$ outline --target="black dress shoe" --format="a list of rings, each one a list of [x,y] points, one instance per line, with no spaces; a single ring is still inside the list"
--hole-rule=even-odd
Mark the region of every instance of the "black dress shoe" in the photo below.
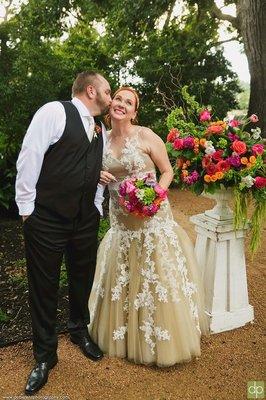
[[[81,338],[77,338],[72,336],[70,338],[73,343],[78,345],[86,357],[87,357],[94,361],[98,361],[103,358],[103,353],[97,345],[92,341],[90,337],[85,336]]]
[[[58,360],[57,356],[50,362],[38,362],[31,372],[28,379],[25,390],[25,394],[29,396],[30,396],[34,394],[40,390],[46,383],[48,379],[49,371],[51,369],[57,364]]]

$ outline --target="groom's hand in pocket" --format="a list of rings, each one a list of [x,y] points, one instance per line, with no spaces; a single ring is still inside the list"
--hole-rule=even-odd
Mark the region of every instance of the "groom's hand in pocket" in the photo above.
[[[99,183],[103,185],[106,185],[112,182],[116,182],[116,178],[113,175],[106,171],[101,171],[100,175],[100,179]]]

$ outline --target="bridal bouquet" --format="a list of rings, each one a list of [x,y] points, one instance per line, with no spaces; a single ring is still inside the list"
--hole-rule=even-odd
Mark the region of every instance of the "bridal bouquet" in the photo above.
[[[197,194],[205,192],[214,194],[218,189],[233,188],[235,199],[235,224],[236,228],[247,220],[248,201],[252,200],[254,204],[254,211],[251,218],[252,232],[251,248],[253,252],[258,248],[261,229],[266,212],[266,190],[265,149],[261,136],[261,129],[255,125],[258,121],[258,117],[254,114],[247,118],[240,120],[232,117],[222,120],[214,120],[210,108],[202,108],[187,92],[183,87],[183,95],[186,101],[186,110],[180,107],[172,111],[167,120],[167,124],[170,130],[168,134],[166,146],[170,158],[174,165],[175,181],[182,190],[187,188]],[[254,128],[247,132],[246,128],[251,122]]]
[[[148,217],[152,216],[157,213],[163,200],[167,199],[167,190],[164,189],[157,183],[152,174],[149,173],[142,178],[134,177],[125,180],[120,184],[119,189],[119,203],[123,208],[126,211],[139,217]]]

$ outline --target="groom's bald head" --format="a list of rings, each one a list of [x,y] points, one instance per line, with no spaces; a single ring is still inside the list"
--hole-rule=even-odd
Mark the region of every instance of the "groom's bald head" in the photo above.
[[[87,86],[91,85],[95,87],[96,89],[100,86],[102,82],[107,80],[102,76],[102,75],[95,71],[84,71],[80,73],[79,73],[76,78],[73,84],[72,89],[72,95],[73,97],[82,93],[86,91]]]

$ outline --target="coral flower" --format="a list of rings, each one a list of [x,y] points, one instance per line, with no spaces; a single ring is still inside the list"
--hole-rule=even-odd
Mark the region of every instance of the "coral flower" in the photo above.
[[[207,135],[214,134],[219,134],[223,133],[226,128],[226,123],[223,121],[215,121],[217,122],[212,122],[208,127],[206,133]]]
[[[212,175],[210,178],[212,182],[218,181],[217,180],[217,179],[216,175]]]
[[[246,152],[247,151],[247,147],[245,143],[243,141],[237,140],[232,143],[232,147],[233,151],[239,154],[242,154]]]
[[[181,133],[177,130],[179,129],[173,128],[169,131],[169,132],[167,136],[167,142],[174,142],[174,141],[180,134]]]

